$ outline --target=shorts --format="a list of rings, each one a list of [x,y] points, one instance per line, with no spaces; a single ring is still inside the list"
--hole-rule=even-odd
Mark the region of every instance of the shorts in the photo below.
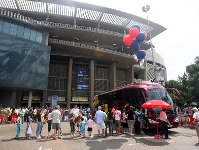
[[[128,120],[127,122],[128,124],[129,129],[130,128],[134,128],[134,126],[135,120]]]
[[[120,120],[115,120],[115,126],[116,128],[120,128],[121,126],[121,124]]]
[[[123,123],[125,122],[122,123],[123,128],[128,128],[128,123],[127,122]]]
[[[104,122],[103,122],[99,124],[97,124],[97,128],[98,130],[103,129],[107,128],[106,127]]]
[[[87,131],[92,131],[92,128],[89,128],[88,126]]]
[[[54,129],[59,130],[60,128],[60,123],[52,123],[52,129]]]

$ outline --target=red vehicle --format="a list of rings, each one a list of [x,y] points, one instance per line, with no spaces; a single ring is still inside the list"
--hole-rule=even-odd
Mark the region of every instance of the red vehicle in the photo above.
[[[176,93],[179,98],[180,94],[177,89],[171,88],[164,88],[161,84],[148,81],[143,81],[141,82],[134,83],[119,87],[110,91],[100,94],[95,96],[93,100],[93,107],[97,107],[95,106],[100,105],[103,103],[106,107],[107,109],[105,109],[106,111],[110,108],[115,107],[113,108],[119,107],[121,111],[124,107],[127,111],[129,107],[129,106],[133,106],[137,108],[141,108],[141,105],[145,102],[149,100],[154,100],[154,99],[158,100],[162,100],[172,105],[172,108],[167,110],[167,115],[170,122],[172,126],[172,128],[177,128],[179,125],[179,121],[176,114],[173,101],[168,92],[172,90]],[[148,127],[149,129],[153,129],[157,128],[158,116],[160,114],[161,110],[160,108],[156,108],[152,109],[147,109],[148,120],[149,122]]]

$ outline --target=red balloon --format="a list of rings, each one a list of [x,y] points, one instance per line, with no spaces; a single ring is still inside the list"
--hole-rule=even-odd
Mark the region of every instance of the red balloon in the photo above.
[[[130,46],[133,44],[133,41],[129,34],[128,34],[124,36],[123,37],[123,41],[125,45]]]
[[[139,30],[138,29],[134,27],[135,28],[131,28],[129,31],[129,34],[132,39],[133,37],[133,39],[137,37],[139,33]]]
[[[146,32],[143,30],[139,31],[145,34],[145,40],[147,37],[147,32]]]

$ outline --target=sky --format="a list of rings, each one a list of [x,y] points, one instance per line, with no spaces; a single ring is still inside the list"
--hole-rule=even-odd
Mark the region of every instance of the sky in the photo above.
[[[150,21],[157,23],[168,29],[151,40],[155,47],[155,51],[163,57],[167,71],[167,80],[177,80],[178,76],[182,76],[186,70],[186,66],[194,63],[195,56],[199,56],[199,12],[199,0],[74,0],[77,1],[102,6],[118,10],[139,16],[146,19],[146,13],[142,12],[142,6],[150,5],[150,10],[148,13],[148,17]]]

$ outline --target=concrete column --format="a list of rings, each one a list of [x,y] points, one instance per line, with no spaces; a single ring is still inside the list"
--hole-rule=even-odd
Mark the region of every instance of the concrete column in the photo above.
[[[49,32],[47,31],[43,31],[42,38],[42,44],[47,45],[48,45]]]
[[[127,71],[127,76],[128,74],[127,78],[128,84],[135,82],[134,81],[134,66],[132,65]]]
[[[145,59],[144,65],[145,69],[144,70],[144,80],[150,80],[148,79],[147,78],[147,69],[148,71],[147,65],[147,61]]]
[[[110,69],[110,82],[111,90],[116,88],[116,63],[112,63],[114,64],[111,64]]]
[[[164,74],[164,82],[168,81],[167,80],[167,71],[165,66],[164,68],[164,72],[163,70]]]
[[[89,89],[90,93],[89,91],[89,98],[90,108],[92,108],[93,104],[92,105],[92,100],[94,97],[94,60],[92,60],[90,61],[89,74],[89,81],[90,81],[89,85],[90,83],[89,87],[90,85]]]
[[[20,107],[20,105],[22,97],[22,90],[20,88],[17,92],[17,96],[15,105],[16,107]]]
[[[68,80],[67,93],[67,97],[66,101],[68,109],[70,106],[72,97],[71,99],[71,93],[72,79],[72,74],[73,60],[74,59],[70,58],[69,62],[68,66],[69,64],[68,76]]]
[[[47,96],[47,90],[43,90],[43,94],[41,95],[43,95],[42,100],[42,106],[46,106]]]
[[[28,103],[28,107],[31,107],[32,99],[32,90],[29,90],[29,96]]]

